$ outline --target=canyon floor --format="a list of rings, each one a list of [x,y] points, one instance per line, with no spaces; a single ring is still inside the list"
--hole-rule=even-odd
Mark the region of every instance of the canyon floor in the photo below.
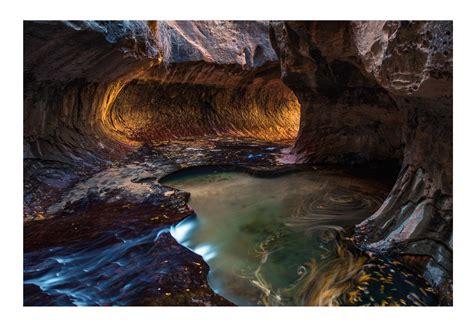
[[[291,164],[287,151],[291,141],[277,143],[246,138],[207,137],[147,144],[123,160],[111,163],[97,172],[74,172],[50,162],[42,163],[41,181],[32,178],[25,183],[25,206],[24,244],[25,258],[24,288],[25,305],[234,305],[230,301],[215,293],[208,284],[209,267],[204,258],[178,242],[170,232],[184,219],[193,215],[194,211],[188,204],[190,193],[167,186],[159,180],[174,174],[196,169],[223,172],[242,172],[259,177],[274,177],[310,170],[341,176],[351,175],[352,179],[376,179],[370,185],[380,184],[380,199],[372,211],[378,207],[388,192],[396,177],[372,168],[346,168],[339,166],[318,166]],[[416,271],[405,266],[396,258],[381,258],[358,250],[352,242],[353,226],[368,215],[364,212],[359,220],[340,228],[330,239],[338,239],[338,250],[332,262],[326,265],[328,270],[346,271],[348,276],[342,279],[346,284],[342,286],[339,282],[323,287],[330,296],[326,301],[335,304],[312,304],[301,301],[300,305],[438,305],[436,291]],[[264,305],[265,292],[263,288],[253,305]],[[345,210],[348,216],[356,214],[355,209],[350,207]],[[71,181],[70,185],[61,185],[62,181]],[[51,197],[42,197],[47,189]]]

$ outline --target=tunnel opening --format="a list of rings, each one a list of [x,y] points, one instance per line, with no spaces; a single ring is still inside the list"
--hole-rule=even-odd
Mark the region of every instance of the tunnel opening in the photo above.
[[[194,137],[245,137],[270,141],[293,142],[296,138],[300,122],[300,106],[293,92],[278,79],[267,80],[260,78],[249,82],[243,82],[233,86],[198,83],[169,83],[151,80],[133,80],[123,87],[108,111],[108,116],[115,133],[120,135],[124,139],[143,143]]]

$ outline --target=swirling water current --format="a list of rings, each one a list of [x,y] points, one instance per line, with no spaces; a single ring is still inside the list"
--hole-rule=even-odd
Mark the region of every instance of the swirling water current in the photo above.
[[[191,193],[190,204],[197,213],[171,228],[171,233],[178,242],[202,256],[210,266],[208,281],[215,291],[238,305],[303,305],[296,287],[310,269],[310,262],[325,263],[336,257],[336,246],[333,233],[347,226],[353,226],[376,211],[390,190],[388,186],[375,180],[338,173],[309,170],[268,178],[255,177],[245,173],[233,172],[206,172],[195,174],[180,174],[165,178],[162,183]]]

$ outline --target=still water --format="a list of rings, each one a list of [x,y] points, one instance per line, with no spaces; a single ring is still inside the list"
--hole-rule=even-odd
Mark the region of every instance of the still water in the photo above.
[[[196,173],[192,171],[177,174],[162,179],[161,183],[191,193],[190,203],[196,214],[171,228],[171,233],[178,242],[201,255],[210,266],[209,284],[216,292],[238,305],[296,305],[303,304],[300,291],[302,281],[313,271],[315,262],[320,268],[336,259],[337,244],[335,240],[336,233],[346,226],[353,226],[376,211],[389,191],[389,186],[372,178],[362,178],[338,172],[311,170],[297,172],[276,177],[262,178],[238,172],[220,172],[208,170]]]

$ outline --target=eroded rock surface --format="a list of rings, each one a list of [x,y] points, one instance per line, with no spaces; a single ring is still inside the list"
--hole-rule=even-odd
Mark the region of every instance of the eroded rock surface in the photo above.
[[[127,108],[121,111],[120,104],[112,106],[123,88],[131,81],[148,85],[150,92],[173,99],[187,93],[195,93],[202,103],[194,120],[198,121],[210,116],[234,116],[245,119],[242,127],[234,123],[224,127],[208,127],[231,133],[242,130],[241,135],[255,130],[268,131],[269,124],[258,125],[260,116],[270,115],[272,104],[272,96],[276,96],[278,104],[273,106],[279,116],[293,110],[295,118],[284,128],[276,122],[273,135],[285,138],[296,135],[299,114],[297,100],[279,80],[278,59],[268,39],[268,22],[225,22],[221,21],[177,22],[171,21],[49,22],[25,22],[25,98],[25,157],[57,160],[74,164],[78,157],[90,162],[96,159],[120,157],[125,151],[138,144],[132,136],[143,133],[143,125],[163,125],[162,120],[154,121],[155,117],[173,115],[173,111],[151,104],[141,111],[141,103],[130,97],[121,97],[128,100],[127,107],[133,107],[134,116],[126,115]],[[181,102],[176,106],[187,112],[187,120],[191,119],[192,105]],[[248,115],[234,114],[234,108],[242,109],[249,105]],[[212,95],[205,91],[204,87],[215,87]],[[184,117],[178,116],[174,120],[186,123]],[[75,153],[75,157],[62,155]],[[178,132],[186,130],[184,125]],[[233,100],[242,98],[240,103]]]
[[[269,22],[210,21],[188,22],[162,21],[141,21],[29,22],[25,23],[24,149],[25,167],[25,219],[44,217],[47,207],[60,199],[61,190],[111,165],[113,160],[122,158],[146,141],[207,134],[215,135],[256,136],[266,139],[292,139],[296,135],[299,122],[299,105],[295,96],[280,80],[278,60],[268,37]]]
[[[211,165],[227,166],[233,170],[249,170],[255,174],[279,174],[300,169],[292,165],[283,165],[277,161],[281,148],[290,145],[267,143],[257,140],[215,139],[198,139],[192,140],[175,140],[171,142],[159,142],[145,146],[125,159],[115,161],[107,168],[64,190],[60,201],[50,206],[41,219],[29,220],[24,225],[24,305],[234,305],[210,289],[207,280],[208,266],[202,257],[179,244],[170,234],[170,226],[193,214],[193,209],[187,204],[190,194],[159,183],[159,179],[168,174],[184,168]]]
[[[301,128],[293,152],[295,159],[302,162],[357,163],[398,161],[401,165],[399,177],[386,201],[376,213],[356,227],[356,242],[364,249],[379,253],[405,254],[407,259],[424,270],[426,278],[443,291],[447,303],[451,302],[452,273],[452,22],[372,22],[273,22],[271,36],[281,60],[282,79],[295,93],[301,105]]]

